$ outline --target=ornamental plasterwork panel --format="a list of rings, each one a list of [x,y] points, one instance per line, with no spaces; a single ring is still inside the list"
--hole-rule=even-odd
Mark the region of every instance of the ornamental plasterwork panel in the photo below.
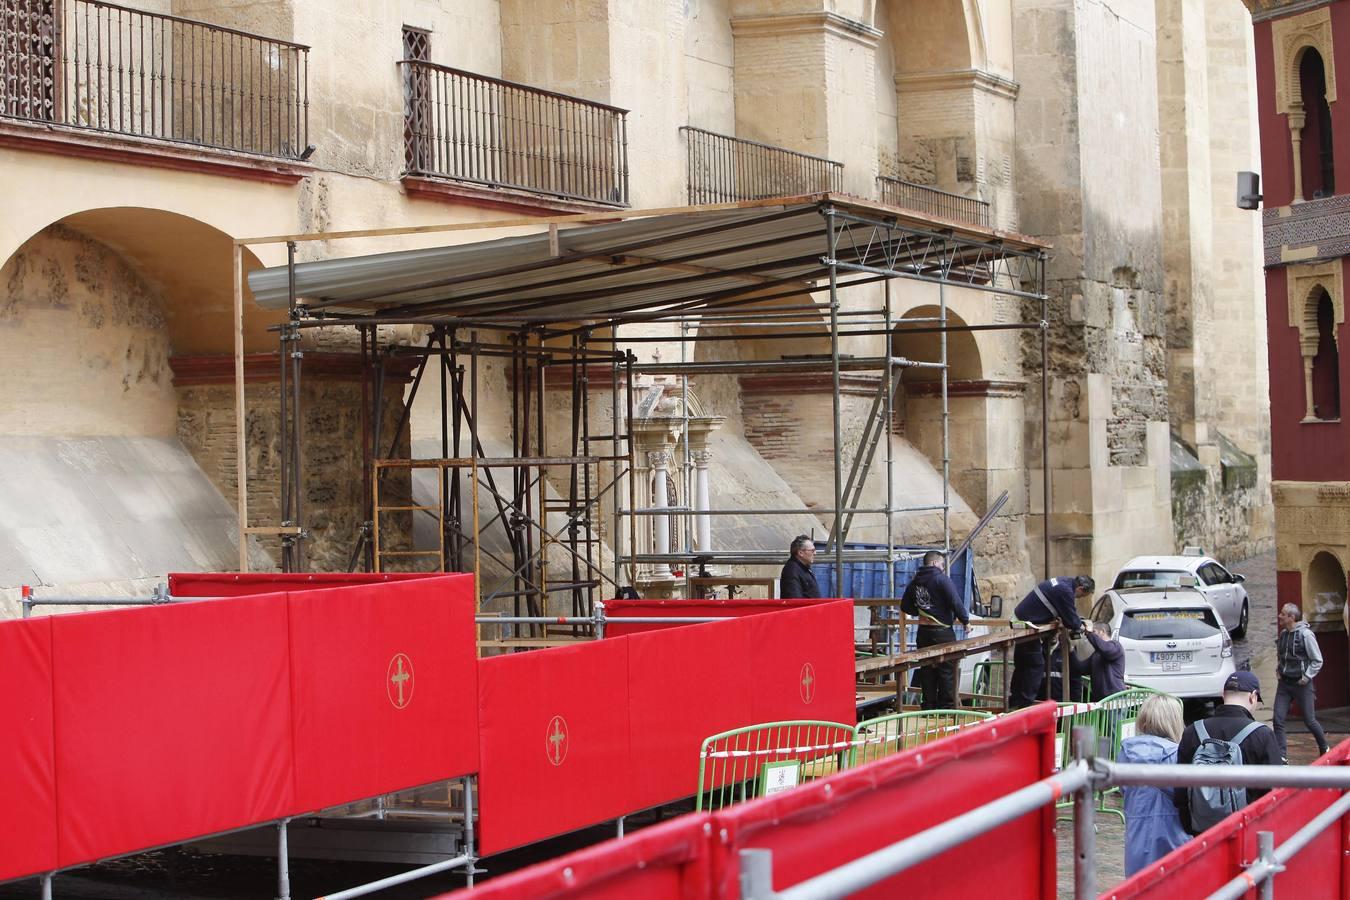
[[[1286,114],[1304,109],[1299,77],[1300,51],[1308,47],[1316,49],[1322,57],[1325,71],[1326,98],[1329,103],[1336,101],[1335,61],[1329,8],[1324,6],[1301,14],[1275,20],[1271,23],[1275,58],[1276,105],[1277,112]]]
[[[1316,355],[1319,335],[1317,325],[1317,305],[1309,302],[1315,290],[1320,287],[1326,291],[1332,301],[1334,326],[1344,324],[1345,316],[1342,270],[1342,261],[1338,258],[1323,263],[1311,265],[1292,265],[1286,266],[1289,326],[1299,329],[1301,346],[1304,356]],[[1333,328],[1333,336],[1339,345],[1338,328]]]

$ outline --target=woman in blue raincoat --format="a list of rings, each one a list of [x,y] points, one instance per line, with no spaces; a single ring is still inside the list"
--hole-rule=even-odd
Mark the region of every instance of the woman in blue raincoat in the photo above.
[[[1124,788],[1126,828],[1125,869],[1127,876],[1147,867],[1191,838],[1183,828],[1172,798],[1173,788],[1140,786]],[[1177,747],[1184,728],[1182,703],[1171,695],[1155,694],[1142,704],[1136,719],[1136,734],[1122,740],[1119,762],[1137,764],[1176,764]]]

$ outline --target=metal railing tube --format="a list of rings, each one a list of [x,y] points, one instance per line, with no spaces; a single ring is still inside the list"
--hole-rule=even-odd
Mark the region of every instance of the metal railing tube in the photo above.
[[[1088,779],[1074,795],[1074,883],[1076,900],[1089,900],[1096,896],[1095,837],[1096,826],[1093,806],[1094,790],[1092,779]],[[1076,727],[1071,730],[1077,757],[1090,767],[1093,758],[1096,739],[1095,729],[1091,727]]]
[[[1107,786],[1143,786],[1176,787],[1207,786],[1271,788],[1280,787],[1350,789],[1350,767],[1237,765],[1211,766],[1148,764],[1127,764],[1096,760],[1095,768]]]
[[[1238,876],[1210,895],[1210,900],[1234,900],[1244,896],[1257,884],[1270,884],[1273,876],[1284,869],[1286,863],[1326,829],[1341,819],[1350,809],[1350,792],[1343,795],[1290,837],[1285,843],[1276,848],[1271,856],[1264,855]],[[1260,835],[1270,834],[1261,831]]]
[[[465,854],[453,858],[414,869],[362,885],[318,898],[315,900],[345,900],[370,894],[391,887],[403,884],[468,864],[472,864],[472,856]]]
[[[290,900],[290,886],[288,848],[288,827],[289,819],[282,819],[277,823],[278,833],[278,887],[277,900]]]
[[[1055,775],[919,833],[777,893],[778,900],[829,900],[861,890],[969,841],[991,830],[1056,801],[1089,785],[1095,775],[1085,761],[1081,761]]]

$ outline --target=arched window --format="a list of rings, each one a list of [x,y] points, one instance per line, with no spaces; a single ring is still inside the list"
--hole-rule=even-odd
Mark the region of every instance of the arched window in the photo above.
[[[1313,414],[1319,420],[1339,419],[1339,363],[1332,301],[1325,291],[1318,291],[1316,297],[1317,344],[1316,354],[1313,358],[1311,383]]]
[[[1326,98],[1326,82],[1324,62],[1321,55],[1315,48],[1305,48],[1299,61],[1299,84],[1305,118],[1302,132],[1298,163],[1301,168],[1304,199],[1314,199],[1335,194],[1335,180],[1332,131],[1330,108]]]

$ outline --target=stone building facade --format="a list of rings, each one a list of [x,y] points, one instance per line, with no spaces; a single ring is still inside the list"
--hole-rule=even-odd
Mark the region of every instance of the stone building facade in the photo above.
[[[225,87],[235,97],[291,85],[266,101],[285,112],[276,128],[231,138],[241,120],[201,95],[163,105],[132,91],[130,120],[102,121],[111,79],[60,92],[43,80],[64,57],[38,50],[43,32],[76,42],[51,0],[30,0],[1,61],[15,86],[0,96],[0,195],[9,199],[0,226],[0,345],[32,361],[0,417],[9,435],[74,439],[137,436],[172,442],[201,483],[233,502],[233,419],[222,374],[232,367],[230,242],[258,235],[432,224],[688,203],[690,127],[840,163],[838,190],[873,198],[900,187],[925,216],[973,215],[989,226],[1051,241],[1051,510],[1043,509],[1038,340],[989,330],[951,336],[952,529],[958,540],[1004,490],[1011,499],[977,545],[986,590],[1017,595],[1045,568],[1109,577],[1126,557],[1195,542],[1237,558],[1269,542],[1270,449],[1266,434],[1263,289],[1254,261],[1258,227],[1228,201],[1232,170],[1256,166],[1253,41],[1240,0],[600,0],[410,0],[375,6],[360,0],[132,0],[152,30],[162,13],[258,35],[264,51]],[[751,375],[698,378],[699,417],[711,422],[686,460],[682,436],[654,421],[642,451],[687,500],[705,484],[711,507],[800,508],[800,515],[774,523],[722,515],[702,524],[712,545],[778,549],[800,529],[825,533],[829,434],[813,424],[833,394],[829,378],[780,383]],[[428,86],[451,77],[627,110],[624,191],[590,195],[517,176],[460,177],[417,164]],[[314,564],[341,568],[361,528],[350,413],[356,345],[305,337],[316,375],[307,384],[306,446],[319,450],[306,483]],[[275,317],[247,303],[244,342],[250,363],[250,525],[274,525]],[[941,498],[941,401],[932,380],[909,372],[900,391],[891,441],[892,474],[912,506]],[[634,349],[644,358],[749,358],[826,352],[819,341],[730,341],[682,348],[675,331]],[[1039,318],[1039,305],[952,286],[943,297],[954,321],[980,327]],[[24,580],[77,587],[85,581],[45,571],[38,550],[1,556],[0,587],[10,602]],[[299,244],[299,260],[469,239],[455,234]],[[897,334],[894,340],[851,339],[845,353],[936,358],[935,341]],[[940,303],[935,286],[896,281],[891,302],[901,317],[926,318]],[[504,383],[484,384],[482,423],[490,444],[506,441]],[[846,453],[853,453],[873,383],[846,384]],[[919,513],[893,523],[907,542],[941,542],[940,519]],[[438,436],[439,413],[421,402],[414,410],[409,447]],[[162,569],[226,565],[231,548],[204,562],[166,546]],[[249,247],[245,267],[284,263],[284,244]],[[881,288],[848,291],[850,309],[876,304]],[[276,548],[263,540],[253,551],[264,564]],[[857,538],[875,537],[879,523],[860,523]]]

